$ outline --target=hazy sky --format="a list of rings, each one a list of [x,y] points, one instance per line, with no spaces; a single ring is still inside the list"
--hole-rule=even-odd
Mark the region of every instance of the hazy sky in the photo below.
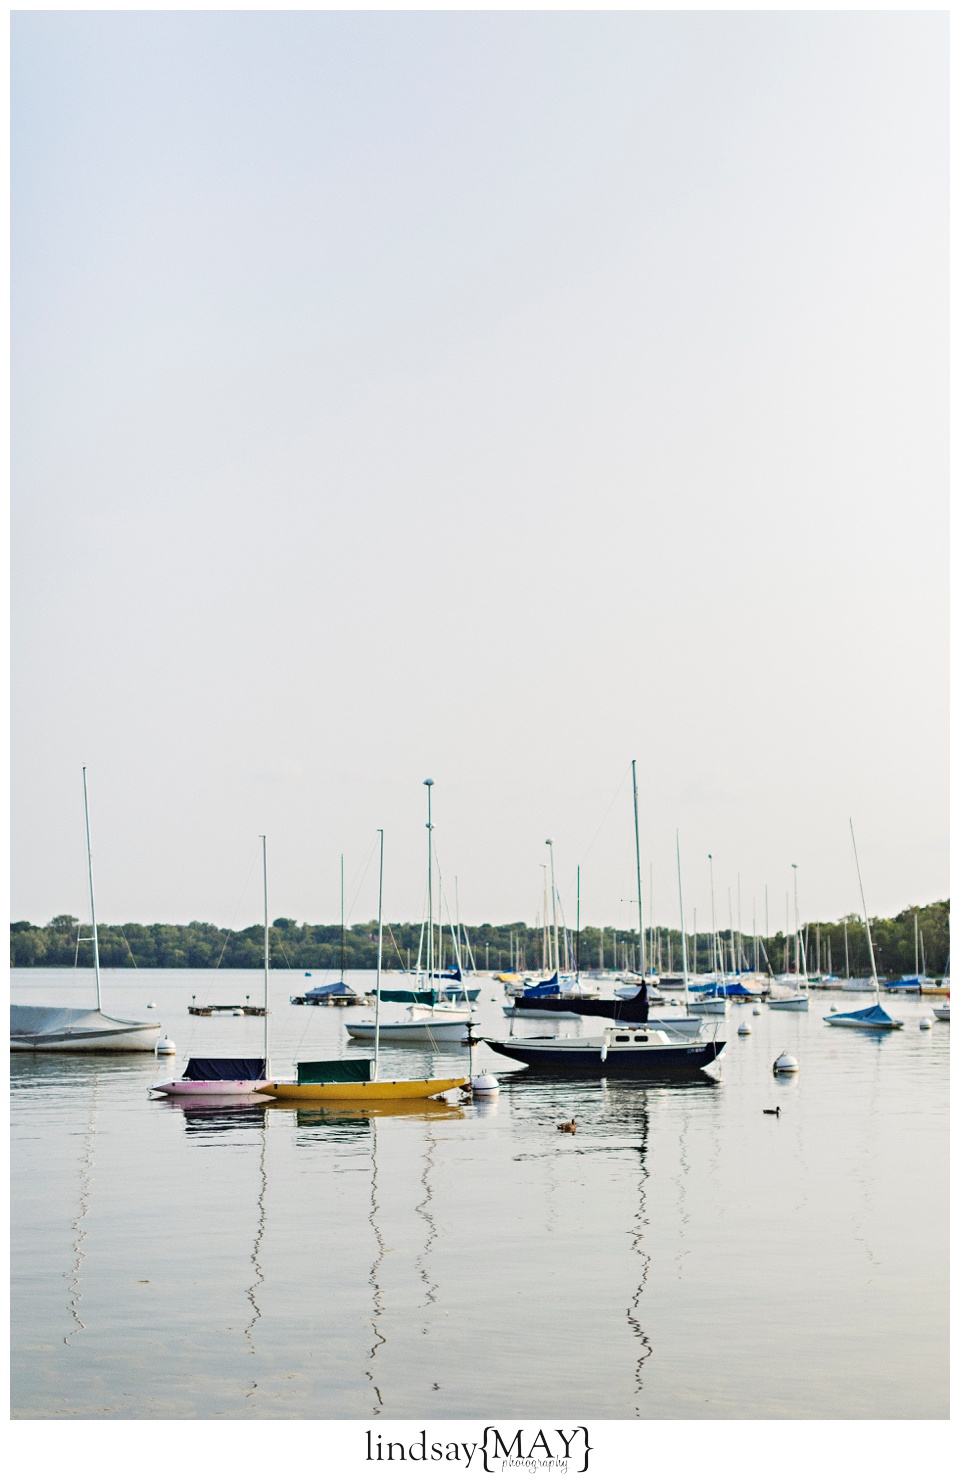
[[[433,776],[440,865],[467,921],[535,918],[550,834],[567,918],[580,863],[586,921],[634,920],[629,759],[638,758],[643,852],[657,919],[678,921],[673,830],[680,828],[688,927],[706,924],[712,851],[721,925],[740,876],[743,927],[768,888],[774,930],[797,862],[802,915],[837,916],[858,904],[847,818],[853,814],[870,912],[885,913],[947,893],[947,17],[945,13],[17,13],[13,14],[13,919],[86,912],[80,766],[88,766],[99,915],[108,920],[257,919],[256,835],[269,835],[272,915],[334,920],[344,851],[354,920],[375,913],[374,830],[386,829],[385,911],[416,920],[423,897],[425,777]]]

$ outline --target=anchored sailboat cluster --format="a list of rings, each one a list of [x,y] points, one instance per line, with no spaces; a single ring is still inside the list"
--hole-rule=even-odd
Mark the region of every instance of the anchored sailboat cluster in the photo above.
[[[497,975],[505,985],[510,1034],[475,1036],[474,1004],[481,990],[466,982],[466,967],[476,968],[467,932],[448,909],[450,956],[444,966],[443,886],[434,841],[433,778],[425,779],[427,845],[425,909],[412,985],[383,987],[383,829],[379,830],[379,868],[376,986],[372,999],[356,993],[345,981],[345,903],[343,855],[340,860],[340,979],[290,1001],[299,1004],[372,1004],[374,1015],[349,1019],[344,1026],[352,1041],[372,1046],[372,1059],[300,1060],[294,1079],[277,1078],[270,1062],[270,931],[268,909],[266,836],[261,836],[263,883],[263,1005],[232,1010],[262,1016],[263,1054],[255,1058],[192,1056],[180,1077],[160,1082],[152,1089],[166,1096],[249,1096],[316,1101],[395,1100],[435,1096],[464,1085],[467,1077],[382,1079],[380,1044],[443,1047],[486,1043],[493,1051],[534,1068],[605,1074],[699,1070],[719,1060],[727,1044],[717,1033],[729,1003],[765,1001],[769,1010],[809,1012],[811,986],[864,987],[875,1001],[858,1011],[833,1008],[824,1021],[831,1026],[885,1031],[904,1026],[884,1010],[852,819],[850,832],[870,961],[870,980],[856,986],[809,973],[800,918],[796,864],[793,885],[795,974],[760,973],[755,919],[753,969],[745,971],[748,954],[734,949],[732,901],[729,967],[717,925],[712,855],[707,855],[710,871],[712,973],[691,973],[688,957],[679,831],[676,835],[677,892],[680,914],[681,973],[662,973],[652,930],[645,929],[637,769],[632,761],[632,809],[637,893],[637,960],[611,984],[609,975],[580,974],[580,872],[577,868],[576,930],[573,947],[557,889],[553,837],[546,838],[550,866],[544,865],[543,973],[526,979],[516,972]],[[11,1008],[12,1050],[154,1052],[162,1031],[158,1022],[111,1018],[103,1010],[86,772],[83,768],[83,793],[96,1004],[85,1009],[16,1005]],[[586,1017],[606,1021],[593,1033],[514,1035],[516,1022],[529,1018],[576,1030]],[[916,974],[891,986],[922,992],[922,935],[914,918]],[[668,983],[682,996],[664,1000]],[[392,1007],[392,1017],[381,1014],[384,1002]],[[697,948],[696,911],[692,941]]]

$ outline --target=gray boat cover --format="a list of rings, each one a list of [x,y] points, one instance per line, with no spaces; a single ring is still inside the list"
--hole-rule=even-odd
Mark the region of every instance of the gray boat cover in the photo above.
[[[132,1030],[160,1028],[159,1024],[122,1020],[106,1016],[96,1009],[83,1009],[11,1005],[11,1039],[69,1038],[75,1036],[79,1039],[90,1036],[128,1033]]]

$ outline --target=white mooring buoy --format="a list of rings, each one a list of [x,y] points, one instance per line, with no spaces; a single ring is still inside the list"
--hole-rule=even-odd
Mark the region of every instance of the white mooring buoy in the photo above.
[[[829,1008],[829,1013],[835,1013],[839,1012],[838,1008],[836,1004],[831,1004]]]
[[[738,1035],[743,1036],[747,1036],[751,1035],[752,1031],[750,1027],[746,1022],[742,1022],[738,1028]]]
[[[752,1012],[754,1016],[761,1016],[761,1009],[759,1005],[754,1007]]]
[[[926,1018],[920,1018],[918,1026],[920,1030],[929,1030],[932,1026],[932,1021]]]
[[[786,1074],[799,1072],[799,1065],[797,1059],[788,1052],[782,1052],[773,1063],[773,1074]]]
[[[244,1017],[244,1011],[241,1007],[236,1007],[232,1012],[232,1016],[237,1017]]]
[[[148,1009],[155,1009],[157,1005],[154,1001],[150,1001],[146,1005]]]
[[[474,1077],[471,1083],[471,1090],[475,1096],[495,1096],[499,1094],[500,1086],[496,1077],[489,1073],[483,1072]]]
[[[159,1041],[156,1047],[156,1051],[157,1055],[173,1055],[177,1052],[174,1042],[167,1037],[163,1037]]]

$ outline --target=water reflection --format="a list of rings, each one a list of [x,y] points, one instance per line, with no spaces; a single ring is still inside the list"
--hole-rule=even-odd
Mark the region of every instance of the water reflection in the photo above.
[[[437,1235],[437,1228],[432,1213],[433,1190],[430,1181],[430,1174],[433,1168],[434,1141],[428,1125],[425,1129],[425,1143],[426,1149],[420,1181],[424,1191],[423,1199],[415,1208],[415,1212],[424,1222],[427,1228],[427,1234],[423,1250],[416,1260],[416,1267],[426,1288],[424,1307],[436,1303],[436,1284],[432,1282],[427,1269],[427,1263],[430,1251]],[[425,1324],[421,1331],[426,1335],[428,1329]]]
[[[275,1114],[295,1113],[298,1131],[320,1133],[327,1139],[351,1141],[365,1136],[376,1120],[386,1117],[404,1117],[426,1121],[463,1119],[464,1113],[460,1107],[425,1098],[394,1102],[386,1102],[379,1106],[361,1107],[349,1102],[339,1103],[330,1102],[307,1107],[279,1101],[272,1109]]]
[[[251,1354],[256,1352],[253,1340],[253,1328],[262,1315],[257,1299],[257,1289],[263,1284],[265,1277],[259,1260],[261,1246],[265,1231],[267,1180],[266,1153],[267,1108],[257,1108],[262,1111],[259,1157],[258,1219],[251,1257],[254,1275],[250,1285],[246,1290],[246,1295],[252,1309],[251,1318],[244,1331],[250,1346]]]
[[[64,1275],[68,1278],[68,1308],[73,1324],[72,1330],[64,1335],[63,1342],[69,1347],[71,1339],[86,1327],[80,1316],[80,1304],[82,1297],[80,1286],[80,1275],[85,1254],[84,1245],[87,1233],[85,1223],[88,1214],[92,1189],[99,1088],[96,1074],[93,1082],[87,1131],[84,1139],[77,1214],[71,1223],[73,1234],[72,1246],[75,1258],[73,1268]]]
[[[639,1139],[636,1146],[638,1168],[637,1205],[634,1224],[631,1234],[631,1247],[637,1257],[638,1267],[638,1283],[627,1311],[627,1322],[638,1343],[638,1355],[635,1368],[635,1393],[638,1399],[643,1387],[642,1369],[654,1350],[640,1319],[641,1299],[649,1277],[651,1257],[644,1245],[644,1231],[649,1222],[646,1210],[646,1186],[649,1176],[647,1162],[649,1131],[649,1109],[647,1095],[642,1092],[634,1109]],[[640,1408],[636,1405],[635,1412],[640,1415]]]
[[[379,1415],[383,1408],[383,1399],[374,1374],[377,1351],[385,1343],[386,1339],[379,1326],[384,1310],[383,1293],[379,1278],[380,1267],[387,1251],[379,1223],[378,1180],[379,1169],[378,1160],[377,1129],[374,1121],[372,1128],[370,1209],[368,1219],[375,1236],[376,1251],[370,1271],[369,1282],[373,1295],[371,1322],[373,1341],[368,1357],[369,1365],[366,1376],[370,1381],[376,1400],[372,1414]]]
[[[210,1137],[219,1138],[242,1130],[264,1128],[268,1103],[266,1098],[248,1098],[244,1100],[198,1096],[191,1098],[166,1098],[152,1104],[165,1107],[169,1113],[182,1116],[187,1136],[202,1138]]]

